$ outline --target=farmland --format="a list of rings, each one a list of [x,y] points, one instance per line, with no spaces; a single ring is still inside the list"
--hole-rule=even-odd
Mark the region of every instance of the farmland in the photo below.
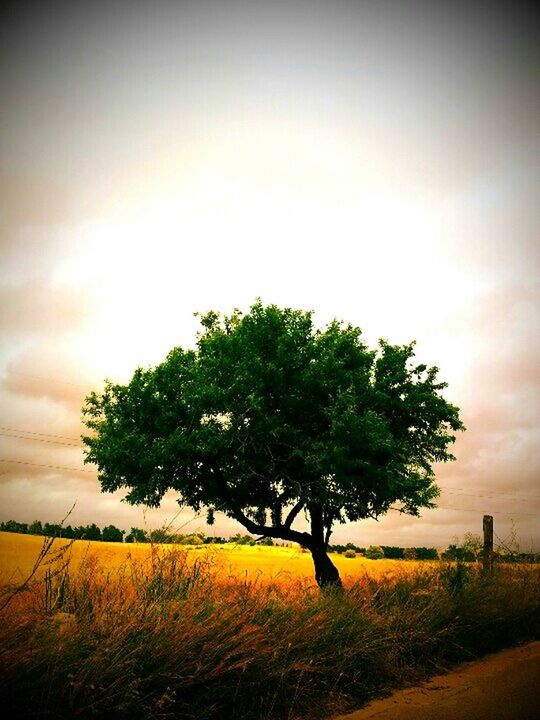
[[[310,583],[313,579],[313,566],[311,555],[297,547],[229,545],[220,546],[183,546],[188,558],[205,559],[214,566],[218,566],[222,577],[226,578],[247,579],[251,581],[290,583],[300,580]],[[68,546],[72,569],[79,567],[82,561],[92,557],[105,569],[117,569],[128,561],[145,562],[155,547],[169,553],[175,546],[140,543],[127,544],[86,541],[76,541],[72,544],[59,538],[56,542],[57,547]],[[2,582],[16,582],[25,578],[31,570],[43,543],[43,537],[0,532],[0,578]],[[372,578],[413,572],[420,566],[425,569],[430,563],[405,562],[393,560],[370,560],[360,556],[352,559],[333,553],[332,558],[345,582],[349,584],[367,575]]]
[[[0,533],[0,549],[3,590],[0,629],[0,683],[3,705],[13,716],[63,718],[117,718],[168,720],[234,718],[240,720],[268,720],[327,717],[355,707],[390,688],[418,680],[455,663],[516,642],[537,637],[540,627],[540,575],[537,566],[499,566],[492,576],[484,576],[476,566],[333,557],[344,579],[345,591],[319,591],[314,582],[310,555],[288,547],[180,547],[55,541],[29,583],[22,582],[31,572],[44,538]]]

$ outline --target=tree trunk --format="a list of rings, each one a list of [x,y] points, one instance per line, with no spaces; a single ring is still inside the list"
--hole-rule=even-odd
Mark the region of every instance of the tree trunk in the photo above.
[[[342,588],[342,583],[337,569],[329,557],[324,547],[311,547],[311,551],[314,564],[316,581],[321,589],[330,588]]]

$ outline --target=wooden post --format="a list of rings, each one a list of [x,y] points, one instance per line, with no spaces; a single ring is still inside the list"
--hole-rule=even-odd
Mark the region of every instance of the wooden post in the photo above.
[[[483,515],[483,536],[484,540],[483,553],[483,568],[484,572],[492,572],[493,568],[493,517],[490,515]]]

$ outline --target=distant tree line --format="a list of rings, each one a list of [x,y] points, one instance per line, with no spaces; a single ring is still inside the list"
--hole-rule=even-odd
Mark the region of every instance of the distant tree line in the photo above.
[[[68,539],[80,539],[109,542],[123,542],[125,531],[120,529],[113,525],[108,525],[102,529],[94,523],[84,526],[75,526],[50,523],[43,523],[39,520],[35,520],[31,523],[21,523],[13,520],[10,520],[0,523],[0,531],[52,537],[60,537]]]
[[[164,528],[149,531],[134,527],[127,533],[113,525],[108,525],[102,529],[94,523],[84,526],[76,526],[46,523],[36,520],[31,523],[23,523],[11,520],[0,523],[0,531],[24,534],[108,542],[145,543],[169,543],[189,545],[216,544],[223,544],[228,543],[242,545],[252,545],[260,544],[269,546],[274,544],[272,538],[264,538],[259,544],[254,536],[246,534],[236,534],[229,538],[218,536],[208,536],[202,532],[184,534],[172,532]]]
[[[111,524],[101,528],[94,523],[84,526],[76,526],[46,523],[36,520],[31,523],[22,523],[12,520],[0,522],[0,531],[24,534],[108,542],[175,544],[188,545],[228,544],[253,546],[257,545],[270,546],[274,545],[272,538],[268,537],[259,540],[252,535],[238,533],[228,538],[217,536],[209,536],[202,532],[189,533],[185,534],[172,532],[165,527],[148,531],[140,528],[132,527],[128,533]],[[422,547],[377,546],[361,547],[353,543],[329,545],[328,550],[352,558],[358,555],[371,559],[435,560],[439,559],[460,562],[474,562],[481,559],[482,551],[482,542],[480,536],[466,532],[461,543],[450,544],[446,550],[440,553],[436,548]],[[523,553],[517,548],[500,548],[493,556],[502,561],[540,562],[540,553]]]
[[[465,562],[475,562],[481,560],[483,549],[482,539],[474,533],[467,532],[460,543],[450,544],[446,550],[440,553],[436,548],[423,547],[371,546],[364,548],[351,543],[344,545],[333,545],[329,547],[329,551],[338,553],[350,558],[361,555],[373,560],[380,559],[431,560],[441,559],[446,561]],[[494,555],[495,559],[504,562],[540,562],[540,553],[522,553],[515,542],[510,546],[503,546],[498,548]]]
[[[347,557],[352,557],[355,555],[363,555],[370,559],[397,559],[420,560],[435,560],[439,558],[439,554],[436,548],[420,547],[405,548],[396,546],[369,546],[368,548],[360,547],[352,543],[348,543],[344,545],[335,544],[329,547],[329,551],[347,555]]]

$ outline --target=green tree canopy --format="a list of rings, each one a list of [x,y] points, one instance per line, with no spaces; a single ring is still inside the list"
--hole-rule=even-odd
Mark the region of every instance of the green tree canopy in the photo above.
[[[369,349],[363,342],[359,328],[334,321],[322,330],[314,327],[312,313],[256,302],[245,316],[238,311],[227,317],[211,311],[201,317],[202,328],[195,349],[173,348],[163,363],[149,369],[138,368],[128,384],[106,383],[103,393],[88,396],[82,415],[91,433],[84,438],[87,462],[96,463],[103,491],[127,488],[127,501],[157,507],[167,489],[177,491],[179,503],[197,510],[220,511],[237,520],[251,533],[300,543],[312,552],[318,584],[339,584],[339,576],[326,552],[334,523],[381,517],[396,502],[403,512],[416,515],[422,507],[432,507],[438,494],[432,464],[453,459],[448,449],[461,425],[458,409],[443,397],[437,368],[414,363],[414,343],[396,346],[381,340],[377,349]],[[302,512],[308,521],[308,530],[298,530],[292,526]]]
[[[114,525],[110,525],[103,528],[101,532],[101,537],[102,541],[107,542],[123,542],[125,531],[121,530]]]

